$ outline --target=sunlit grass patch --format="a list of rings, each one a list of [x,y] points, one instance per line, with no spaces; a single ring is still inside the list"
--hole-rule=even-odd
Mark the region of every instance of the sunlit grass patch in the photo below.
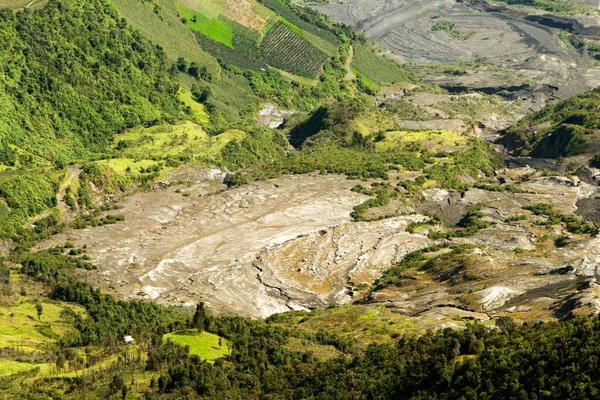
[[[190,354],[197,355],[201,358],[206,360],[211,363],[217,359],[226,356],[229,351],[227,344],[227,340],[216,335],[206,332],[198,333],[198,331],[194,329],[167,334],[163,338],[163,340],[170,340],[177,344],[190,347]],[[221,341],[221,345],[219,347],[219,340]]]
[[[463,151],[467,149],[469,145],[468,141],[468,137],[445,130],[432,130],[428,131],[409,132],[405,131],[396,131],[386,132],[384,139],[376,143],[376,147],[382,150],[405,146],[412,143],[416,144],[433,152],[440,151],[452,152],[457,151]]]

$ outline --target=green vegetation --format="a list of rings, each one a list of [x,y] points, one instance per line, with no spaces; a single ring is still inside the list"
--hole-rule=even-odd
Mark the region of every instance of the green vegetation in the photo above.
[[[600,129],[600,118],[598,117],[600,109],[600,91],[595,89],[572,97],[566,100],[548,106],[538,112],[526,117],[510,128],[499,141],[512,149],[524,154],[529,154],[535,157],[543,157],[556,158],[564,156],[568,157],[580,154],[586,151],[589,140],[594,130]]]
[[[260,161],[264,162],[268,160],[281,159],[284,155],[287,143],[286,139],[281,133],[264,128],[257,128],[251,132],[250,136],[241,140],[231,140],[222,148],[221,153],[223,159],[223,163],[231,170],[236,170],[246,168],[256,164]]]
[[[436,226],[441,224],[445,224],[445,219],[440,215],[436,213],[433,214],[425,212],[424,215],[429,216],[429,219],[417,222],[412,222],[407,226],[406,231],[413,234],[417,232],[421,228],[427,226]]]
[[[214,57],[219,60],[221,64],[232,65],[244,69],[248,69],[259,72],[265,70],[268,66],[258,49],[258,44],[261,39],[260,34],[245,27],[240,24],[221,15],[218,20],[214,19],[216,26],[222,27],[214,33],[212,38],[207,30],[206,34],[196,29],[194,33],[200,46]]]
[[[219,74],[220,67],[216,59],[202,49],[196,40],[192,30],[181,22],[178,9],[175,2],[170,0],[154,0],[150,1],[128,0],[112,0],[112,2],[122,15],[134,28],[138,30],[148,39],[161,46],[170,62],[175,62],[179,57],[183,57],[190,62],[194,62],[206,67],[214,77]]]
[[[84,319],[78,313],[70,316],[75,332],[62,338],[66,346],[77,346],[103,343],[107,344],[114,343],[126,335],[133,335],[139,337],[147,337],[149,332],[167,321],[181,320],[183,316],[170,309],[146,302],[132,302],[118,301],[111,297],[103,294],[78,279],[74,272],[78,268],[84,268],[85,264],[77,259],[62,255],[62,249],[58,249],[31,254],[14,255],[16,261],[23,266],[20,272],[51,287],[50,297],[54,300],[74,303],[85,308],[90,317]]]
[[[390,195],[387,189],[383,188],[378,190],[375,198],[372,198],[364,202],[357,206],[355,206],[351,215],[355,221],[363,221],[367,219],[363,216],[368,209],[387,205],[390,201]]]
[[[551,206],[547,204],[538,204],[531,206],[524,206],[523,209],[531,211],[535,215],[547,216],[547,225],[554,225],[564,223],[567,230],[568,231],[575,234],[586,234],[594,236],[598,235],[598,229],[592,222],[588,222],[584,219],[579,217],[554,212]]]
[[[345,27],[335,23],[315,12],[277,2],[269,5],[280,12],[277,16],[273,10],[251,1],[252,15],[238,16],[235,10],[218,1],[208,4],[201,2],[197,12],[180,5],[182,16],[175,4],[166,0],[139,1],[135,0],[115,0],[115,4],[127,19],[134,26],[162,47],[172,64],[170,72],[193,96],[193,100],[187,95],[184,99],[189,112],[196,114],[197,107],[190,100],[202,103],[205,112],[210,115],[211,132],[220,133],[235,124],[254,124],[253,118],[262,99],[278,102],[282,107],[293,108],[303,111],[313,111],[322,99],[347,96],[350,92],[349,88],[336,77],[344,65],[335,63],[321,65],[315,70],[322,73],[319,81],[310,81],[286,71],[280,73],[270,66],[260,49],[263,39],[259,26],[254,23],[262,18],[268,22],[261,31],[267,34],[280,17],[302,30],[302,43],[325,60],[331,57],[337,57],[341,36],[347,39]],[[225,40],[211,38],[208,29],[213,23],[231,30],[231,42],[229,46],[229,32]],[[287,52],[276,52],[274,64],[285,67]],[[297,66],[292,64],[292,73],[297,71]],[[212,21],[208,25],[202,16]],[[315,83],[318,82],[318,89],[314,90]],[[349,30],[351,39],[354,34]],[[195,122],[205,123],[200,119]]]
[[[600,168],[600,153],[596,153],[590,160],[589,162],[590,166],[594,167],[595,168]]]
[[[428,235],[430,239],[442,239],[440,238],[448,239],[458,237],[471,237],[480,230],[488,228],[491,224],[483,219],[484,215],[481,211],[483,204],[477,204],[476,206],[470,207],[457,224],[460,229],[436,231],[431,230]]]
[[[19,167],[83,158],[102,151],[115,135],[132,126],[173,120],[184,116],[177,95],[177,86],[171,80],[166,71],[163,53],[139,34],[126,26],[114,8],[100,1],[80,3],[69,0],[50,2],[41,10],[23,12],[18,17],[9,11],[0,12],[1,52],[0,89],[0,163]]]
[[[296,5],[284,0],[257,0],[262,4],[275,12],[281,18],[297,28],[293,28],[297,33],[301,30],[304,37],[309,40],[313,37],[321,38],[320,41],[324,41],[338,46],[342,40],[352,39],[356,36],[352,27],[347,25],[337,23],[317,11],[307,7],[303,7]],[[312,43],[319,47],[319,44]],[[306,32],[310,34],[305,36]]]
[[[329,57],[313,46],[285,23],[278,23],[271,29],[262,41],[260,49],[266,60],[273,66],[301,76],[315,78],[320,72],[323,65]]]
[[[136,187],[144,191],[174,168],[188,164],[228,168],[228,187],[287,173],[336,173],[366,180],[352,190],[372,197],[354,208],[354,220],[365,220],[393,201],[417,202],[420,189],[435,187],[456,190],[478,187],[488,191],[520,193],[519,186],[491,184],[494,170],[501,165],[484,142],[445,131],[407,132],[399,130],[389,110],[415,120],[427,117],[406,103],[379,109],[368,94],[385,85],[414,82],[413,74],[380,56],[352,28],[282,0],[264,0],[249,6],[262,9],[267,25],[251,29],[216,10],[222,3],[202,4],[195,10],[164,0],[113,0],[122,14],[105,1],[54,0],[40,10],[18,13],[0,11],[0,232],[3,256],[0,260],[0,397],[14,399],[145,398],[149,399],[210,398],[222,399],[551,398],[598,398],[597,367],[600,326],[597,318],[519,327],[506,318],[496,319],[497,330],[448,316],[459,329],[431,331],[384,307],[354,305],[311,312],[292,312],[262,320],[208,314],[201,302],[194,311],[142,301],[121,301],[91,285],[102,276],[90,259],[86,246],[78,248],[69,243],[41,251],[31,250],[37,241],[63,229],[60,213],[66,213],[73,228],[118,224],[125,218],[110,204],[98,209],[93,200],[118,198]],[[449,286],[482,278],[468,272],[481,258],[468,247],[444,243],[406,255],[398,264],[387,270],[372,288],[360,282],[355,291],[369,295],[392,285],[399,287],[425,273]],[[561,155],[579,153],[591,130],[598,129],[594,92],[535,115],[530,122],[551,124],[554,143],[545,143],[547,130],[528,144],[545,155],[558,145]],[[455,230],[446,230],[444,218],[435,213],[406,227],[412,233],[431,227],[430,238],[466,237],[490,226],[481,204],[468,209]],[[563,224],[570,233],[596,235],[598,228],[580,218],[556,213],[549,205],[539,204],[528,208],[544,224]],[[255,126],[258,104],[265,101],[304,112],[287,118],[280,130]],[[475,106],[456,99],[443,106],[455,115],[468,115]],[[352,45],[357,81],[347,80],[346,63]],[[555,246],[566,246],[570,239],[558,237]],[[124,344],[125,335],[135,338],[134,344]]]
[[[464,269],[465,253],[471,248],[468,246],[457,246],[444,243],[434,245],[427,248],[408,253],[402,259],[398,264],[393,266],[384,272],[382,276],[378,278],[370,289],[369,295],[390,285],[401,286],[401,281],[405,279],[412,279],[412,277],[403,273],[409,270],[432,271],[439,271],[447,269],[448,265],[458,263],[464,263],[459,269],[453,272],[457,273]]]
[[[29,219],[40,214],[49,208],[56,206],[56,192],[58,188],[58,174],[39,171],[25,171],[20,173],[14,173],[4,172],[0,178],[0,237],[26,242],[33,235],[47,235],[55,228],[59,229],[59,220],[52,213],[37,222],[34,231],[27,229],[26,224]]]
[[[232,29],[216,18],[211,19],[204,15],[196,11],[189,9],[181,4],[177,4],[181,16],[187,21],[186,24],[191,27],[194,31],[198,32],[210,38],[231,48],[233,48],[233,42],[232,44],[233,34]]]
[[[451,22],[447,21],[439,21],[434,24],[431,29],[433,31],[442,31],[448,33],[449,36],[453,38],[458,38],[461,34],[457,29],[455,24]]]
[[[415,121],[426,121],[435,118],[420,107],[415,106],[410,103],[406,101],[399,100],[385,103],[386,110],[396,115],[400,120]]]
[[[354,52],[354,57],[352,61],[352,66],[367,78],[372,81],[381,86],[404,83],[414,82],[415,80],[412,74],[401,67],[396,63],[377,54],[368,46],[364,44],[357,44],[353,46]]]
[[[281,22],[287,26],[291,30],[295,33],[300,36],[302,36],[303,32],[302,29],[301,29],[284,18],[285,17],[280,16],[279,18]]]
[[[189,122],[173,125],[160,125],[149,128],[138,127],[130,130],[119,136],[113,143],[114,148],[120,156],[130,159],[137,160],[137,163],[126,163],[132,170],[147,166],[140,160],[149,159],[158,161],[163,160],[172,164],[185,160],[189,161],[195,159],[204,162],[214,163],[220,160],[220,152],[227,143],[232,140],[242,140],[249,134],[239,130],[228,130],[217,135],[211,136],[199,125]]]
[[[188,330],[180,331],[164,335],[162,340],[169,340],[176,344],[183,346],[189,346],[189,355],[196,355],[210,363],[214,363],[215,360],[223,357],[229,354],[229,348],[228,343],[226,340],[208,332],[200,332],[196,329],[192,329]]]

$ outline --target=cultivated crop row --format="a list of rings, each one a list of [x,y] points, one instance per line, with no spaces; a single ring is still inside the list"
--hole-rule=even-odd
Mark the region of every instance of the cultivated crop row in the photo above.
[[[312,78],[316,77],[320,72],[324,64],[327,60],[328,56],[315,47],[306,40],[294,32],[287,26],[280,22],[275,25],[269,32],[264,39],[260,48],[261,52],[269,64],[273,66],[301,76]]]

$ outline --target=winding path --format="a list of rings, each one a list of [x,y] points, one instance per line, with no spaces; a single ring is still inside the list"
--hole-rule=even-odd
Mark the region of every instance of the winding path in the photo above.
[[[348,58],[346,62],[346,68],[347,72],[346,79],[348,80],[352,80],[356,78],[356,77],[352,70],[352,64],[354,56],[354,50],[352,46],[351,47],[350,45]]]

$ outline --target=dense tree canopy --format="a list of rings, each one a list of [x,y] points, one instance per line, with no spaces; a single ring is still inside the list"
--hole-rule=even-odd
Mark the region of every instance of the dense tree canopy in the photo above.
[[[181,107],[177,98],[177,85],[168,77],[162,50],[146,40],[137,32],[129,28],[110,3],[100,0],[80,2],[72,0],[58,0],[51,2],[41,10],[31,11],[27,9],[16,14],[8,10],[0,10],[0,163],[19,166],[82,157],[102,150],[115,134],[139,124],[147,125],[166,120],[173,120],[181,116]]]

